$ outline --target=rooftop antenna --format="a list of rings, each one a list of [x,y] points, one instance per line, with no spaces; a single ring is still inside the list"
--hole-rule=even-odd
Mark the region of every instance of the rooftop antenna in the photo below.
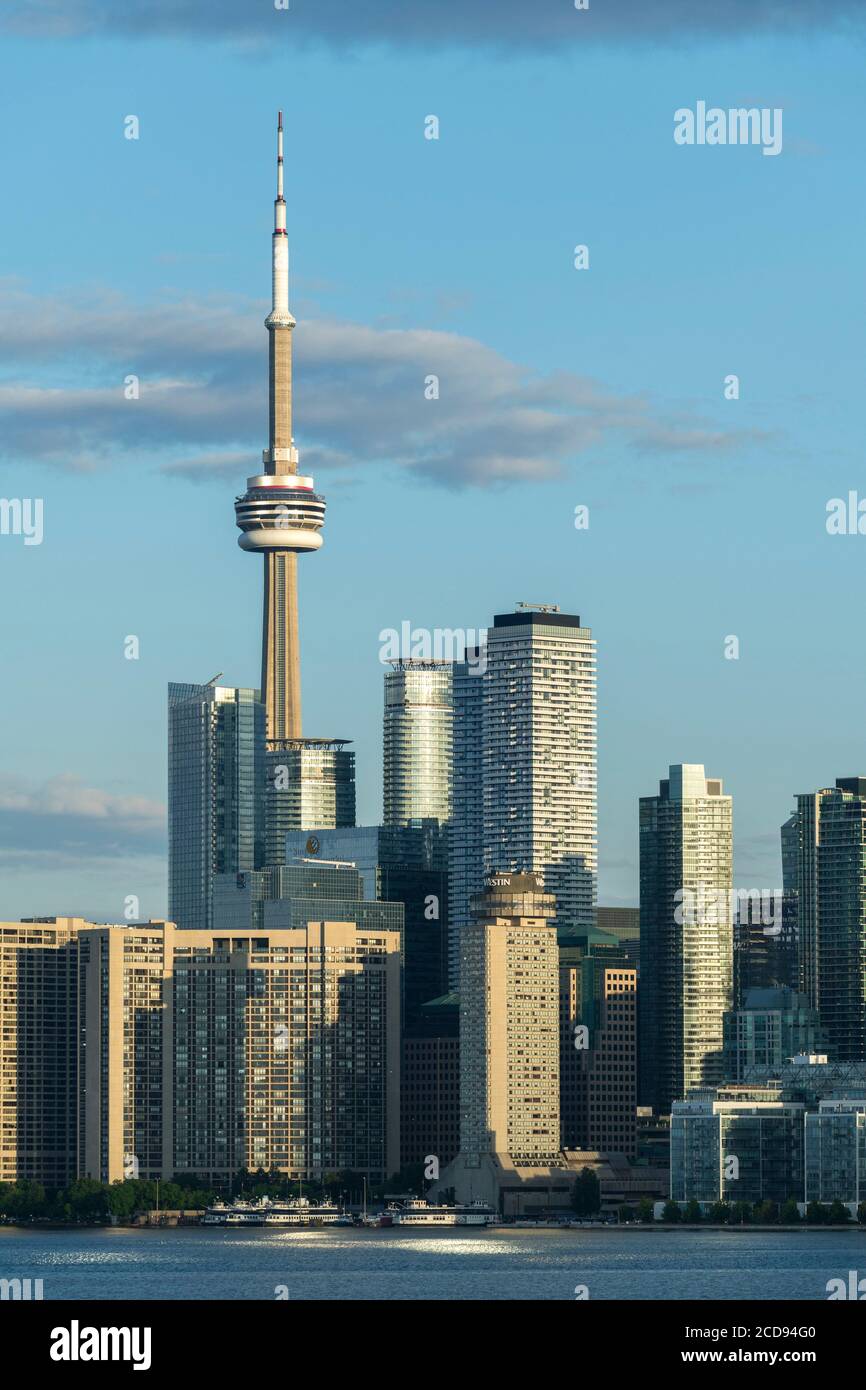
[[[522,601],[518,601],[515,607],[519,610],[534,610],[546,613],[557,613],[561,611],[559,605],[532,603]]]
[[[209,680],[206,684],[208,686],[213,686],[221,678],[224,673],[223,672],[219,672]]]

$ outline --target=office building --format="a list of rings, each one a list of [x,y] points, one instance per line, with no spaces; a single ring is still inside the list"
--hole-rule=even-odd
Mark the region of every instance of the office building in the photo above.
[[[183,929],[208,930],[212,924],[212,884],[215,875],[253,869],[261,862],[264,843],[264,709],[257,690],[220,686],[213,682],[203,685],[171,683],[168,689],[168,885],[171,918]]]
[[[351,740],[339,739],[300,738],[269,745],[266,754],[265,841],[264,857],[257,866],[284,864],[286,835],[294,831],[312,831],[318,828],[354,827],[356,813],[354,752],[346,746]]]
[[[723,1015],[732,1007],[732,801],[723,794],[721,780],[706,778],[703,765],[671,765],[668,778],[661,781],[659,795],[640,799],[640,928],[639,1099],[658,1114],[669,1113],[671,1104],[695,1087],[720,1084],[723,1079],[722,1050]]]
[[[596,912],[596,925],[602,931],[616,938],[630,965],[639,973],[640,963],[640,920],[639,907],[626,907],[604,906],[598,905]]]
[[[560,1105],[562,1149],[620,1153],[632,1160],[636,1155],[637,1018],[637,973],[615,939],[598,932],[587,934],[559,932],[560,1046]]]
[[[414,1031],[404,1037],[401,1082],[401,1167],[421,1165],[432,1173],[438,1173],[455,1158],[459,1148],[459,997],[452,993],[426,1002],[418,1011]]]
[[[403,904],[403,1026],[406,1033],[415,1032],[422,1007],[428,1000],[441,996],[447,987],[446,953],[447,893],[447,830],[435,818],[397,825],[355,827],[342,829],[317,828],[310,834],[295,832],[286,836],[286,864],[302,861],[334,861],[353,864],[361,875],[365,899]]]

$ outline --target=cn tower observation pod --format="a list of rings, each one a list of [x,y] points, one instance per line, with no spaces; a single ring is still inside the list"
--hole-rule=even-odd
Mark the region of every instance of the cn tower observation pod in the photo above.
[[[322,545],[321,529],[324,523],[325,499],[314,492],[313,478],[295,474],[265,474],[247,478],[247,492],[235,501],[236,522],[241,531],[238,542],[242,550],[256,552],[281,551],[304,552],[318,550]]]

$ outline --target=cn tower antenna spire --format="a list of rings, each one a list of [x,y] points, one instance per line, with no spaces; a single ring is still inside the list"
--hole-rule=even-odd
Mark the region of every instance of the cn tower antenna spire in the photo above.
[[[283,176],[283,113],[279,110],[278,117],[277,156],[277,201],[284,201]]]
[[[272,252],[272,312],[265,324],[270,328],[293,328],[295,322],[289,311],[288,296],[288,282],[289,260],[283,173],[283,131],[282,110],[278,115],[277,144],[277,194],[274,206],[275,210]]]

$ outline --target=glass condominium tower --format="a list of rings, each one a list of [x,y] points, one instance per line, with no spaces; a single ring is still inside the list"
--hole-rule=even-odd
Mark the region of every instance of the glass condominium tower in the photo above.
[[[594,926],[597,873],[596,799],[596,660],[593,633],[575,616],[550,608],[526,609],[495,617],[487,636],[486,662],[455,664],[454,807],[450,841],[450,965],[455,985],[461,932],[471,919],[470,899],[483,888],[484,875],[495,870],[524,871],[542,876],[545,891],[555,895],[557,924],[574,928]]]
[[[383,794],[383,824],[394,826],[418,819],[435,819],[444,824],[450,819],[452,795],[452,735],[453,717],[452,664],[447,661],[405,659],[394,662],[384,681]]]
[[[640,1104],[651,1105],[657,1114],[669,1114],[672,1102],[684,1099],[691,1088],[721,1085],[723,1078],[723,1017],[732,1006],[733,970],[732,873],[732,798],[723,794],[721,780],[706,778],[703,765],[671,765],[668,778],[661,781],[659,795],[640,799],[640,919],[639,1082]]]
[[[173,683],[168,688],[168,741],[169,917],[178,927],[208,931],[212,926],[214,874],[250,870],[260,864],[264,845],[265,711],[257,689]]]
[[[837,778],[835,787],[797,797],[797,814],[799,826],[798,897],[800,970],[803,990],[818,1013],[830,1061],[866,1061],[866,776]]]

